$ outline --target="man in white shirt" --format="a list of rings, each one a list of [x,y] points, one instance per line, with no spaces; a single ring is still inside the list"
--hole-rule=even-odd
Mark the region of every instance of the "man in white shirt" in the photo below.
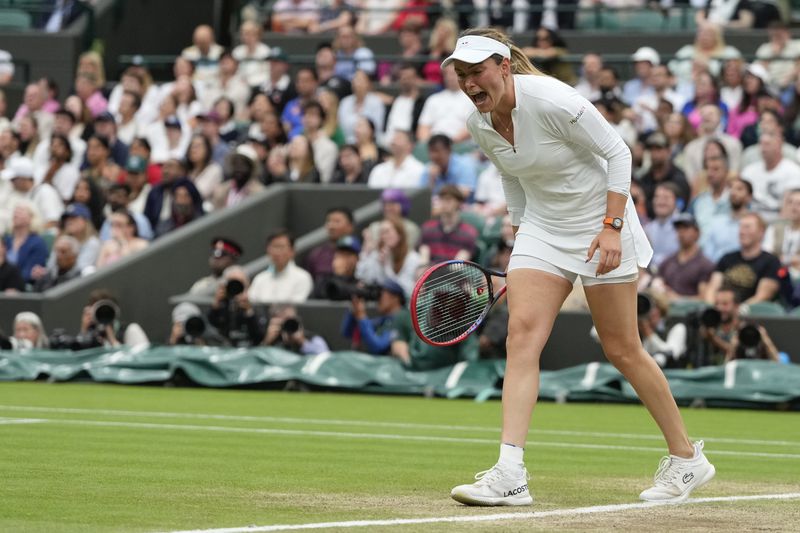
[[[759,144],[761,151],[761,156],[760,160],[749,165],[742,170],[741,176],[753,185],[753,201],[751,209],[759,214],[769,223],[778,219],[784,200],[784,192],[800,187],[800,166],[782,156],[782,139],[776,132],[766,131],[761,133]]]
[[[413,145],[411,134],[407,131],[397,130],[390,144],[391,159],[375,166],[370,173],[368,180],[368,186],[372,188],[415,188],[420,187],[421,179],[425,169],[424,165],[412,155]]]
[[[767,30],[769,38],[768,42],[760,45],[756,51],[756,56],[760,62],[768,71],[771,85],[782,90],[789,86],[793,81],[795,74],[795,62],[800,56],[800,40],[791,39],[791,34],[785,22],[775,21],[769,25]]]
[[[303,302],[307,300],[313,288],[313,280],[309,273],[295,264],[294,259],[295,254],[293,237],[287,230],[278,230],[270,235],[267,240],[267,252],[272,264],[268,269],[256,275],[248,291],[248,297],[253,304],[264,303],[289,302],[294,303]]]
[[[193,45],[184,49],[181,54],[182,57],[192,62],[195,67],[194,80],[204,84],[211,83],[218,74],[218,63],[220,58],[224,51],[223,47],[215,42],[215,37],[213,29],[207,25],[200,25],[195,28],[193,35]]]
[[[455,144],[468,140],[470,136],[466,126],[467,117],[475,110],[475,106],[468,96],[460,90],[457,75],[452,64],[442,70],[444,85],[443,90],[428,97],[423,107],[416,133],[418,141],[425,142],[434,134],[443,134],[452,139]]]
[[[399,94],[392,100],[386,122],[385,131],[381,140],[382,145],[389,144],[396,130],[415,131],[426,97],[421,94],[420,87],[420,78],[416,67],[409,62],[400,67],[398,79]]]
[[[239,33],[241,44],[235,47],[232,52],[233,57],[239,62],[238,71],[239,75],[244,78],[250,87],[256,87],[267,81],[269,77],[270,66],[267,60],[270,50],[269,46],[261,41],[262,33],[260,25],[251,20],[246,20],[241,24]]]
[[[800,189],[793,189],[786,193],[785,210],[785,219],[770,224],[767,229],[763,243],[763,249],[779,258],[784,266],[788,266],[792,280],[796,285],[800,280]]]

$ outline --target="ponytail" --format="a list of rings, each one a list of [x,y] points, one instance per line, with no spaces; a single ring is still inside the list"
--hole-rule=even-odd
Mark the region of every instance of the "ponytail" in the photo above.
[[[500,30],[493,28],[473,28],[463,31],[460,37],[474,35],[493,39],[509,47],[511,53],[510,64],[512,74],[546,75],[535,66],[519,47],[515,45],[509,36]],[[499,64],[503,57],[496,53],[492,58]]]

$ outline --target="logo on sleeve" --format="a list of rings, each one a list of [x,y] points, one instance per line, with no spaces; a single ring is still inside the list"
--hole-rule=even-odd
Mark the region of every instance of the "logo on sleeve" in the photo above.
[[[577,123],[584,113],[587,107],[583,106],[582,106],[576,115],[568,122],[573,125]]]

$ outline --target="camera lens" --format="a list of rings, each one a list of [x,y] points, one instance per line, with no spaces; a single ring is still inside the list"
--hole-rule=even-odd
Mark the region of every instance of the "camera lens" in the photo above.
[[[115,303],[109,300],[100,300],[94,306],[94,311],[93,315],[96,322],[100,325],[104,326],[112,324],[117,318],[119,310]]]
[[[300,328],[300,323],[297,319],[293,318],[287,318],[282,325],[282,331],[290,335],[296,333]]]
[[[226,287],[226,293],[228,298],[232,298],[244,292],[244,285],[240,280],[232,279],[227,282]]]
[[[739,340],[744,347],[749,348],[754,348],[758,346],[761,340],[761,335],[757,327],[751,324],[747,324],[740,329],[739,334]]]
[[[721,313],[717,310],[713,308],[708,308],[703,311],[700,317],[701,324],[708,328],[715,328],[719,326],[722,320]]]
[[[187,335],[194,337],[198,337],[202,336],[205,331],[206,327],[204,319],[200,316],[195,315],[190,317],[185,321],[184,325],[184,329]]]
[[[650,311],[652,307],[652,303],[649,297],[643,294],[637,294],[637,314],[640,316],[647,315]]]

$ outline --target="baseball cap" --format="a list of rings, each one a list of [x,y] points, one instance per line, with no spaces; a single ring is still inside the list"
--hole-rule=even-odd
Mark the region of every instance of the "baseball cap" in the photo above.
[[[212,253],[215,257],[219,257],[224,254],[230,255],[231,257],[236,258],[240,257],[243,253],[243,249],[241,245],[232,239],[225,237],[216,237],[211,240]]]
[[[133,173],[144,173],[147,168],[147,163],[145,159],[139,156],[133,155],[128,158],[126,165],[126,171]]]
[[[692,226],[696,228],[699,227],[694,216],[690,213],[683,212],[685,213],[681,213],[673,219],[673,226],[677,227],[680,226]]]
[[[352,236],[348,235],[340,238],[336,244],[336,249],[350,251],[358,255],[361,251],[361,245],[360,241],[356,238]]]
[[[3,179],[8,180],[12,180],[16,178],[27,178],[34,179],[34,165],[32,159],[25,157],[14,157],[9,162],[7,167],[1,173]]]
[[[401,286],[396,282],[390,279],[386,279],[381,285],[382,290],[384,290],[392,294],[399,296],[403,305],[405,305],[405,292]]]
[[[62,214],[61,219],[64,220],[68,218],[77,217],[83,218],[87,220],[91,220],[91,213],[89,209],[85,204],[81,203],[72,203],[67,206]]]
[[[110,112],[106,111],[104,111],[95,118],[95,122],[109,122],[116,123],[116,121],[114,117]]]
[[[653,65],[660,65],[660,56],[656,50],[650,47],[641,47],[631,56],[632,62],[637,62],[644,61],[649,62]]]
[[[445,68],[454,61],[457,60],[472,64],[479,63],[495,54],[498,54],[505,58],[511,59],[511,52],[508,46],[492,38],[475,35],[469,35],[458,39],[454,52],[441,63],[441,69]]]
[[[665,148],[669,147],[669,141],[663,133],[659,132],[655,132],[648,136],[645,142],[645,146],[648,148],[656,147]]]
[[[288,56],[281,47],[272,47],[266,59],[272,61],[277,61],[288,62]]]
[[[241,144],[235,149],[235,153],[243,156],[250,160],[255,165],[258,161],[258,155],[255,149],[251,145],[247,144]]]
[[[200,308],[196,304],[189,302],[182,302],[175,306],[172,312],[172,319],[173,323],[185,323],[187,319],[193,316],[199,316],[203,314]]]
[[[768,85],[770,81],[769,78],[769,74],[762,64],[756,63],[750,63],[746,68],[746,72],[756,77],[761,80],[764,85]]]

